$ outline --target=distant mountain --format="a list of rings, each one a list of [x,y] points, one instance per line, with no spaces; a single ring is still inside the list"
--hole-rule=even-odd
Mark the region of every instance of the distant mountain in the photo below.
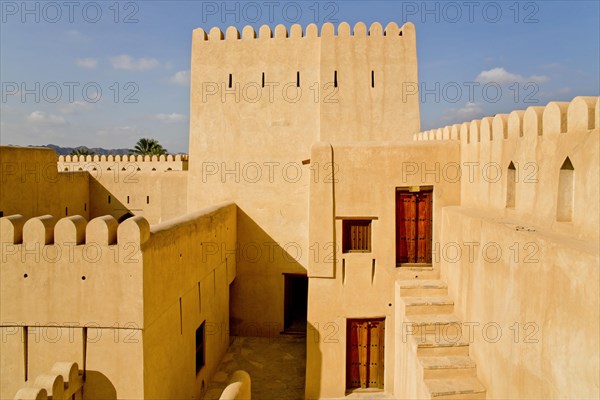
[[[115,149],[93,148],[87,148],[86,146],[72,147],[63,147],[51,144],[36,146],[28,146],[31,147],[44,147],[53,149],[59,155],[69,155],[76,149],[82,148],[86,148],[92,153],[96,155],[106,155],[110,154],[115,155],[125,155],[130,153],[128,149]]]

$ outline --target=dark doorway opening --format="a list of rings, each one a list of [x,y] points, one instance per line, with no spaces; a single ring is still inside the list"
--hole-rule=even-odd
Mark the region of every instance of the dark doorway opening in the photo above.
[[[306,275],[298,274],[284,273],[284,327],[283,334],[302,335],[306,335],[307,325],[307,307],[308,285],[308,278]]]

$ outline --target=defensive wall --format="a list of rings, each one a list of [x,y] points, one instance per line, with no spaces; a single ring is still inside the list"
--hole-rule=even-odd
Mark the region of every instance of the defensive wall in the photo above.
[[[416,134],[415,139],[432,143],[449,141],[461,144],[461,206],[444,207],[441,214],[441,240],[438,252],[442,277],[448,284],[448,291],[462,320],[472,325],[463,327],[463,334],[471,334],[471,356],[477,364],[478,377],[488,389],[488,398],[569,397],[598,397],[600,390],[598,384],[600,348],[598,344],[600,289],[598,234],[600,198],[599,193],[599,131],[600,103],[598,97],[576,97],[570,102],[552,102],[544,107],[535,107]]]
[[[88,222],[81,215],[57,219],[48,215],[26,219],[18,214],[0,218],[1,236],[0,322],[2,334],[1,357],[1,398],[13,398],[20,387],[35,387],[35,377],[50,370],[56,360],[67,360],[80,363],[85,383],[84,398],[158,398],[177,397],[198,398],[229,345],[229,286],[236,275],[236,254],[223,254],[214,250],[220,242],[235,250],[237,206],[230,204],[215,207],[184,216],[167,224],[150,225],[143,217],[134,216],[119,224],[112,216],[97,217]],[[201,366],[196,365],[198,339],[203,347]],[[202,326],[202,335],[197,339],[197,330]],[[194,378],[181,380],[182,373]]]

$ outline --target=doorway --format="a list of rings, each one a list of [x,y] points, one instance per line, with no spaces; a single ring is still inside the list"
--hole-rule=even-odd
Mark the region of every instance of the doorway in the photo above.
[[[383,389],[384,385],[384,365],[385,321],[382,317],[377,319],[348,319],[347,322],[346,385],[347,389],[368,388],[374,388]]]
[[[306,335],[307,325],[307,308],[308,286],[308,278],[306,275],[298,274],[284,273],[284,330],[282,333],[286,334],[301,335]]]
[[[424,189],[420,188],[418,190],[400,189],[396,189],[396,262],[398,267],[401,264],[431,264],[432,260],[432,220],[433,188]]]

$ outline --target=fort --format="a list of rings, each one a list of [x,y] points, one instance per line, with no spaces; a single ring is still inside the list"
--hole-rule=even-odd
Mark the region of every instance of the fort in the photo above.
[[[203,398],[234,336],[306,335],[305,399],[373,394],[382,398],[587,398],[600,396],[600,370],[599,173],[600,98],[582,96],[422,132],[418,96],[402,96],[406,82],[418,82],[414,25],[325,25],[261,28],[193,30],[189,156],[58,156],[49,149],[2,146],[0,154],[1,271],[0,290],[0,397],[21,399],[104,398]],[[231,398],[247,398],[248,378],[241,372],[232,377]],[[289,88],[285,99],[251,96],[271,84]]]

